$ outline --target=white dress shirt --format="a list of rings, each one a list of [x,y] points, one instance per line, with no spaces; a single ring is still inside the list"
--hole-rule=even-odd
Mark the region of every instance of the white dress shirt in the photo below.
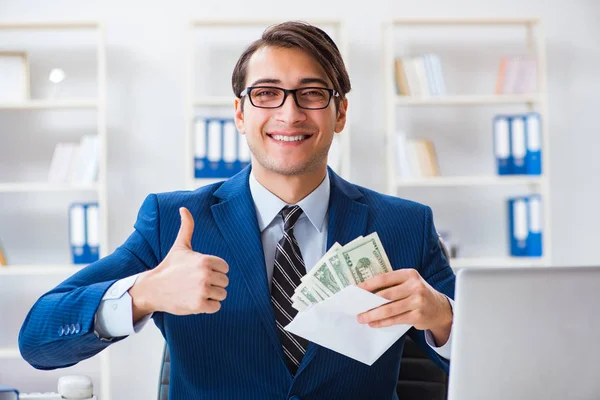
[[[303,212],[294,226],[294,234],[296,238],[308,272],[327,251],[327,215],[330,192],[330,181],[327,173],[325,180],[312,192],[296,204],[301,207]],[[104,340],[110,340],[115,337],[124,336],[139,332],[152,315],[147,315],[134,326],[132,322],[132,300],[127,291],[133,286],[138,275],[133,276],[119,280],[112,285],[104,296],[96,313],[95,328],[96,335]],[[283,221],[280,212],[283,207],[289,205],[261,185],[251,172],[249,180],[250,191],[255,205],[256,213],[262,241],[268,280],[272,278],[276,246],[283,235]],[[442,357],[450,360],[451,334],[447,343],[440,347],[436,347],[431,331],[425,331],[426,342]],[[452,308],[454,303],[449,298]]]

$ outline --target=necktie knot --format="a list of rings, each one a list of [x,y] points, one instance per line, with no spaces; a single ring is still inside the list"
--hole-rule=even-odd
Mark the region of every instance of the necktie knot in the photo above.
[[[287,206],[282,209],[280,213],[283,219],[284,223],[284,231],[288,232],[293,229],[295,225],[302,213],[301,207],[297,205],[293,206]]]

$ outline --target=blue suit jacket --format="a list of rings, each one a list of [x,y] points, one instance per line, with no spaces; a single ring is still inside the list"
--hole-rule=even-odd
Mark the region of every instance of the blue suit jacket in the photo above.
[[[134,232],[114,253],[83,269],[40,298],[31,309],[20,331],[19,344],[22,356],[36,369],[52,369],[70,366],[95,355],[111,343],[97,339],[93,331],[94,316],[104,293],[117,280],[156,267],[171,248],[180,226],[179,207],[187,206],[196,221],[191,247],[196,251],[222,257],[230,265],[228,295],[218,313],[184,316],[158,312],[152,317],[168,343],[171,353],[171,374],[170,399],[286,399],[294,395],[304,399],[397,399],[395,392],[404,340],[400,339],[370,367],[310,342],[296,376],[292,377],[285,365],[271,305],[260,233],[248,182],[250,166],[227,181],[190,191],[148,195],[140,210]],[[453,298],[455,277],[439,246],[430,208],[413,202],[380,194],[346,182],[330,170],[331,190],[328,214],[328,248],[336,241],[343,245],[357,237],[377,231],[394,269],[415,268],[436,289]],[[446,372],[449,364],[426,345],[423,332],[412,329],[408,332]],[[81,327],[65,334],[62,328],[73,325]]]

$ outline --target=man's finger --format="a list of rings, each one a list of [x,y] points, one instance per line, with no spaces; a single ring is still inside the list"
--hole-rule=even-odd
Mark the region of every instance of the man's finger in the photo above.
[[[357,285],[359,287],[370,292],[374,292],[378,290],[383,289],[402,284],[409,279],[414,272],[410,272],[412,269],[402,269],[375,276]]]
[[[408,299],[405,299],[393,302],[375,308],[364,313],[358,315],[357,318],[358,322],[364,324],[386,319],[412,311],[412,308]]]
[[[216,256],[208,255],[202,255],[202,257],[205,257],[207,262],[209,263],[210,268],[214,271],[220,272],[226,275],[229,271],[229,265],[221,258]]]
[[[174,243],[174,245],[182,246],[187,248],[192,249],[191,244],[192,237],[194,229],[194,221],[192,216],[188,209],[182,206],[179,210],[181,219],[181,223],[179,231]]]

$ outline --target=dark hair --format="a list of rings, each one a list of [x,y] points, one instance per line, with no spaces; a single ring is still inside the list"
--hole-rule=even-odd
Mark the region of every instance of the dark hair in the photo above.
[[[248,61],[255,52],[262,47],[269,46],[288,48],[298,48],[308,53],[321,65],[340,97],[334,98],[337,110],[340,101],[351,89],[350,79],[340,52],[333,40],[321,29],[308,23],[296,21],[290,21],[268,27],[263,33],[261,38],[250,44],[240,57],[232,73],[232,89],[237,98],[245,88],[247,75]]]

